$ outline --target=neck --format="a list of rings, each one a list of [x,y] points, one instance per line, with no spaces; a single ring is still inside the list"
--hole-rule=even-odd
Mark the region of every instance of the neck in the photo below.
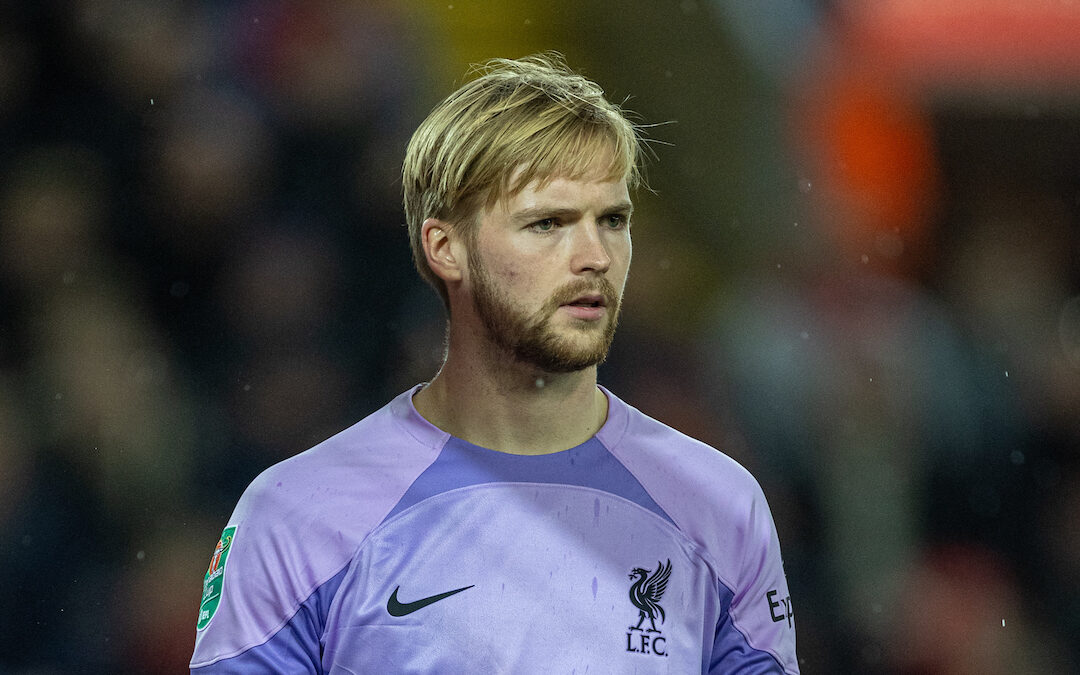
[[[490,349],[466,350],[463,345],[479,345],[477,340],[456,340],[451,329],[449,353],[438,375],[412,399],[417,411],[430,422],[444,431],[480,446],[514,454],[545,454],[571,448],[591,438],[607,419],[608,398],[596,387],[596,366],[570,373],[547,373],[506,356],[493,357]]]

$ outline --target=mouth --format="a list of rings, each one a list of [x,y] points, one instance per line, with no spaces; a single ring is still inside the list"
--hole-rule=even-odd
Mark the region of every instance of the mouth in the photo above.
[[[588,294],[586,295],[580,296],[569,302],[562,304],[566,306],[592,308],[606,307],[606,301],[603,295],[599,294]]]

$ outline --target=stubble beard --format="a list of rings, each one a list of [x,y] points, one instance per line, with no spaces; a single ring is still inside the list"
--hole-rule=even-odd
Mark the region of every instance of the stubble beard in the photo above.
[[[616,330],[620,304],[617,291],[607,278],[599,274],[593,279],[578,279],[557,289],[538,311],[530,315],[515,304],[493,281],[479,256],[469,251],[469,262],[473,283],[473,301],[476,312],[482,321],[490,341],[500,350],[517,362],[532,366],[546,373],[571,373],[600,364],[605,360]],[[603,294],[607,311],[601,327],[596,321],[572,320],[566,328],[556,329],[552,322],[559,307],[591,292]],[[559,332],[573,331],[586,339],[574,339]]]

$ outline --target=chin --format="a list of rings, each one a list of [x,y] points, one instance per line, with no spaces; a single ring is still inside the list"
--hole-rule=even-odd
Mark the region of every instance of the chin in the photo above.
[[[538,343],[519,345],[516,355],[520,361],[533,365],[548,373],[556,374],[578,372],[598,365],[606,359],[610,341],[604,336],[600,335],[586,341],[561,339],[552,336]]]

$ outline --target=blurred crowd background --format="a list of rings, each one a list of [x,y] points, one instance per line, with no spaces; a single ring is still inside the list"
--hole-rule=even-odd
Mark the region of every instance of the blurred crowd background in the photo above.
[[[635,255],[622,326],[600,379],[633,405],[735,456],[759,478],[774,510],[795,605],[803,673],[996,674],[1077,672],[1080,597],[1080,3],[1072,0],[306,0],[0,0],[0,674],[185,672],[206,562],[239,494],[258,472],[351,424],[437,369],[442,349],[442,308],[411,269],[400,201],[399,167],[409,135],[431,107],[464,80],[470,63],[555,49],[652,127],[649,185],[636,196]]]

